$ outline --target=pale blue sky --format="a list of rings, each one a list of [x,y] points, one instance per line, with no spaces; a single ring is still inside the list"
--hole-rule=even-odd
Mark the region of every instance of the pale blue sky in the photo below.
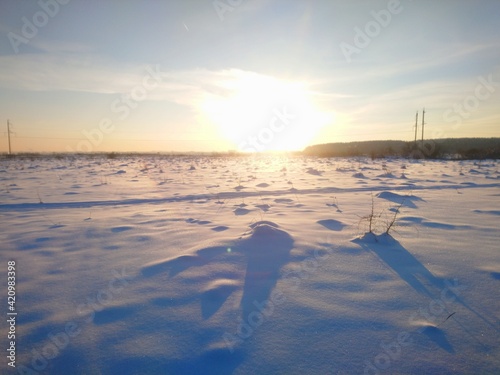
[[[375,139],[413,139],[415,112],[426,107],[426,137],[500,136],[500,30],[498,26],[500,0],[418,1],[414,0],[366,1],[231,0],[105,1],[62,0],[32,1],[1,0],[0,5],[0,122],[2,126],[0,150],[5,152],[7,145],[4,129],[9,118],[16,133],[13,139],[14,151],[51,151],[87,150],[92,151],[179,151],[300,149],[308,144]],[[354,43],[358,28],[369,35],[362,45]],[[26,21],[35,24],[35,32],[26,25]],[[357,51],[348,56],[346,48]]]

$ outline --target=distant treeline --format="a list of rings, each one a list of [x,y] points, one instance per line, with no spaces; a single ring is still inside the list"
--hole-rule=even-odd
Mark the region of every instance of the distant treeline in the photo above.
[[[447,139],[425,140],[416,142],[396,141],[392,140],[339,143],[332,143],[309,146],[305,150],[294,152],[266,153],[263,155],[302,155],[324,157],[346,157],[361,156],[374,158],[398,157],[422,159],[500,159],[500,138],[451,138]],[[113,159],[118,158],[154,157],[159,158],[200,157],[247,157],[255,155],[234,151],[226,152],[107,152],[85,153],[44,153],[22,152],[9,155],[5,153],[0,153],[0,159],[12,158],[33,160],[38,159],[54,159],[97,158]]]
[[[32,160],[49,159],[70,160],[80,158],[95,159],[138,158],[136,157],[151,158],[162,158],[197,157],[211,157],[215,158],[219,157],[238,156],[244,156],[247,154],[243,154],[234,152],[90,152],[86,153],[80,152],[75,153],[65,152],[60,153],[54,152],[42,152],[38,153],[34,152],[20,152],[9,155],[5,153],[0,153],[0,159]]]
[[[500,159],[500,138],[451,138],[445,139],[426,140],[416,142],[394,141],[372,141],[341,143],[334,143],[315,145],[307,147],[302,153],[309,156],[330,157],[340,157],[367,156],[373,158],[397,157],[438,159],[442,158],[453,159]]]

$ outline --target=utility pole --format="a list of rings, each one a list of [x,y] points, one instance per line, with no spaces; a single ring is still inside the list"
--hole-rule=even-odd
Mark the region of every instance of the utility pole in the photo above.
[[[11,134],[10,127],[10,123],[8,119],[7,121],[7,125],[8,141],[9,151],[9,155],[11,155],[11,140],[10,136]]]
[[[415,146],[417,142],[417,138],[418,124],[418,110],[416,113],[415,129]]]
[[[422,122],[422,148],[424,144],[424,130],[425,120],[424,122],[425,114],[425,108],[423,109]]]

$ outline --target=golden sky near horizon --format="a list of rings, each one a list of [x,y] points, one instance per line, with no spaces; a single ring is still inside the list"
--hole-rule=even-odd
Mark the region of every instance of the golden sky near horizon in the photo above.
[[[344,2],[339,0],[310,2],[277,0],[221,1],[118,2],[44,0],[40,2],[3,2],[0,8],[0,121],[2,126],[0,151],[7,151],[7,119],[12,125],[12,151],[249,151],[300,150],[311,144],[382,139],[412,140],[414,136],[415,112],[426,108],[426,138],[487,137],[500,136],[500,115],[497,108],[500,97],[500,30],[497,25],[500,3],[493,0],[482,1],[480,5],[467,1],[414,2],[407,0]]]

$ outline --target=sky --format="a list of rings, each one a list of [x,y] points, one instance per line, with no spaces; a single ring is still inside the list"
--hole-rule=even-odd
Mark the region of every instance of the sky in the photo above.
[[[8,150],[8,121],[10,125],[12,151],[52,152],[167,151],[243,151],[300,150],[311,144],[388,139],[413,141],[417,122],[417,135],[421,137],[422,112],[425,107],[425,138],[500,137],[500,28],[498,24],[500,1],[496,0],[381,0],[358,1],[322,0],[178,0],[159,1],[46,0],[34,1],[0,0],[0,153]]]

